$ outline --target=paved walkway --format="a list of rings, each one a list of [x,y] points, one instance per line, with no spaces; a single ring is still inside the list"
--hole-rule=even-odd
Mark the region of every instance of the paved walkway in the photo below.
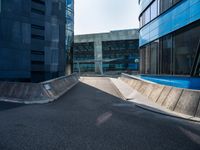
[[[24,105],[4,103],[0,103],[0,150],[180,150],[200,150],[200,124],[189,122],[164,116],[141,109],[136,106],[132,103],[121,100],[119,93],[115,87],[108,78],[97,78],[82,78],[82,82],[80,83],[58,100],[52,103],[41,105]]]

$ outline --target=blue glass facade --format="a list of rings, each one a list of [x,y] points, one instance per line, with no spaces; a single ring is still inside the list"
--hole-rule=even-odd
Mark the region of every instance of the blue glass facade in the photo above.
[[[199,53],[197,49],[200,38],[200,0],[144,0],[139,1],[141,8],[141,13],[139,17],[140,23],[140,39],[139,43],[140,47],[140,72],[143,74],[150,74],[183,75],[191,75],[192,69],[197,68],[196,76],[199,76],[200,72],[200,66],[199,62],[194,62],[194,60],[198,60]]]
[[[65,30],[70,28],[72,33],[74,28],[69,25],[71,23],[68,19],[66,24],[66,6],[72,10],[73,6],[73,1],[53,0],[18,0],[16,1],[0,0],[0,68],[0,80],[19,81],[27,81],[38,82],[54,78],[65,75],[66,71],[66,35]],[[71,45],[73,39],[72,35],[67,33],[67,44]],[[71,18],[72,21],[74,16],[67,13],[67,18]]]
[[[67,62],[67,66],[66,70],[67,74],[70,74],[72,72],[73,58],[73,49],[74,33],[74,0],[66,0],[66,23],[67,21],[66,26],[66,46]]]
[[[161,37],[177,30],[183,27],[188,25],[193,22],[200,19],[200,0],[183,0],[181,1],[173,7],[172,7],[167,11],[162,14],[154,20],[145,26],[141,28],[140,33],[140,46],[142,46],[151,42]]]

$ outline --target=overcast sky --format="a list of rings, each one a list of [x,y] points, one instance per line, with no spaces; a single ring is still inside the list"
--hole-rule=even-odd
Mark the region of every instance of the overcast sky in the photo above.
[[[94,33],[107,32],[113,30],[117,30],[134,28],[138,28],[139,26],[138,18],[139,12],[138,0],[75,0],[75,34],[85,34]]]

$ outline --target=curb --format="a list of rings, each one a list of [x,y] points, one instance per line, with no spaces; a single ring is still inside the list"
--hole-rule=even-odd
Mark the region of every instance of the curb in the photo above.
[[[157,111],[153,109],[146,107],[140,104],[135,103],[133,102],[136,106],[144,110],[145,110],[155,113],[165,116],[166,116],[179,119],[193,122],[200,123],[200,120],[198,119],[191,119],[194,117],[188,118],[183,117],[173,114],[175,115],[171,114],[168,114],[163,112]]]

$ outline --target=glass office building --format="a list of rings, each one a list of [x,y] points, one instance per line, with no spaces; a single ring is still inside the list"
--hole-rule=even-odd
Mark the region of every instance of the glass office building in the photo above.
[[[20,0],[14,1],[4,0],[0,0],[0,68],[0,80],[17,81],[27,81],[38,82],[54,78],[65,75],[66,65],[66,25],[70,24],[69,20],[66,19],[66,8],[70,7],[73,11],[73,2],[70,0],[70,2],[66,1],[60,0]],[[70,39],[73,39],[73,36],[68,36],[68,40],[71,43]],[[67,17],[68,18],[73,18],[73,15],[68,15]],[[68,6],[69,2],[72,6]]]
[[[79,71],[84,72],[93,72],[95,71],[94,58],[95,60],[94,46],[94,42],[85,42],[81,43],[74,43],[73,60],[74,60],[73,69],[74,72],[77,72],[79,68],[79,66],[81,70]],[[83,63],[78,63],[78,62],[82,62]]]
[[[128,30],[112,31],[108,33],[89,34],[85,35],[76,35],[75,37],[74,50],[73,58],[74,56],[74,71],[87,72],[94,72],[104,74],[102,73],[114,72],[112,73],[117,72],[138,71],[139,67],[139,65],[137,61],[139,58],[139,52],[138,48],[139,44],[139,36],[138,29],[132,29]]]
[[[103,59],[108,60],[114,60],[112,61],[103,63],[103,70],[104,72],[111,71],[119,71],[123,72],[125,71],[129,72],[134,71],[138,71],[139,67],[138,63],[136,63],[136,60],[139,59],[139,52],[138,48],[139,44],[139,40],[138,39],[132,40],[125,40],[107,41],[103,41],[102,44]]]
[[[200,39],[200,0],[140,0],[139,3],[141,7],[141,12],[139,17],[140,23],[140,39],[139,43],[140,49],[140,70],[141,74],[169,75],[188,76],[200,76],[200,51],[198,47]]]

